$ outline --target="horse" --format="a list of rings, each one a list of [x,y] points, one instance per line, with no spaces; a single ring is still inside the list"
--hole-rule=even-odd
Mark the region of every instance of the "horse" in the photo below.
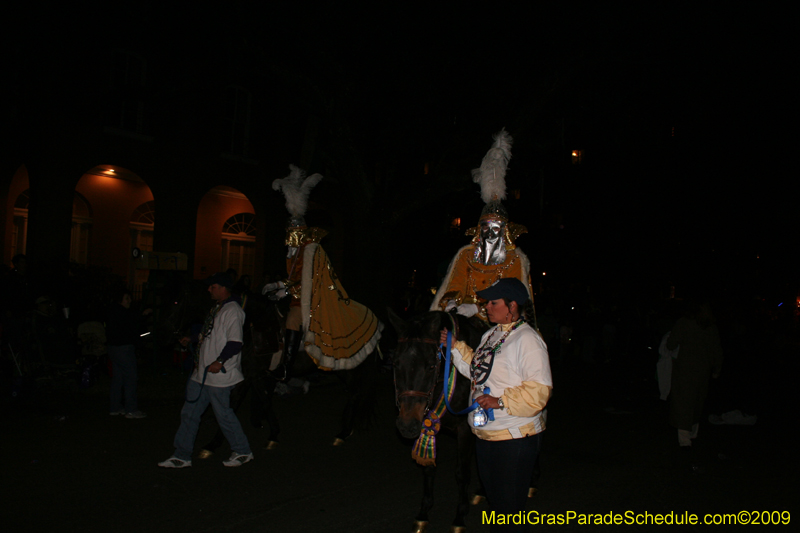
[[[378,378],[379,364],[376,347],[362,362],[352,369],[333,370],[329,373],[338,378],[344,386],[347,393],[347,399],[341,417],[341,427],[334,437],[332,444],[340,447],[355,429],[364,427],[373,413]],[[272,412],[272,398],[276,384],[294,377],[302,377],[318,371],[318,367],[314,360],[308,355],[302,345],[288,368],[279,365],[274,374],[272,372],[260,373],[267,389],[268,399],[266,407],[270,422],[270,440],[266,448],[271,449],[277,445],[278,430],[277,419]],[[252,350],[257,354],[268,354],[271,360],[276,351],[266,343],[273,337],[263,321],[253,321],[252,326]],[[285,329],[285,320],[282,316],[281,333],[280,340]]]
[[[478,346],[485,328],[474,319],[468,319],[463,316],[435,311],[429,312],[406,323],[389,309],[390,320],[398,334],[398,344],[394,359],[396,401],[399,411],[396,425],[401,435],[406,438],[419,438],[424,420],[442,392],[444,381],[444,357],[438,355],[441,329],[447,329],[454,333],[452,338],[466,342],[474,350]],[[470,502],[468,492],[475,438],[468,424],[466,415],[458,415],[446,410],[440,420],[441,428],[456,434],[458,445],[457,450],[456,482],[458,487],[458,502],[455,517],[451,526],[451,532],[465,532],[464,518],[468,512]],[[434,503],[433,491],[436,468],[435,464],[425,464],[423,470],[423,496],[419,511],[412,526],[413,533],[422,533],[427,529],[428,515]],[[450,404],[455,411],[462,411],[470,404],[470,381],[460,376],[455,379],[455,386]],[[529,499],[536,494],[540,470],[540,462],[537,458],[528,493]],[[475,506],[485,500],[485,491],[480,483],[471,500]],[[449,372],[459,373],[453,365]]]
[[[268,436],[264,449],[273,450],[279,445],[280,421],[273,408],[273,402],[276,386],[287,378],[303,376],[317,370],[317,366],[304,351],[300,351],[285,374],[281,371],[271,372],[273,356],[280,351],[285,327],[286,309],[280,310],[281,302],[271,302],[259,295],[251,294],[242,302],[246,313],[242,354],[242,371],[246,379],[235,386],[231,394],[231,406],[236,412],[249,395],[251,402],[251,423],[254,427],[263,428],[262,422],[266,421]],[[378,367],[376,353],[371,353],[357,368],[332,372],[343,382],[348,393],[347,401],[341,416],[341,428],[334,438],[333,446],[341,446],[353,432],[355,428],[367,420],[373,409]],[[181,336],[191,322],[201,322],[209,306],[207,295],[201,298],[198,286],[189,285],[173,312],[176,336]],[[219,429],[201,449],[199,459],[209,458],[225,440]],[[202,420],[213,419],[207,412]]]
[[[463,316],[433,311],[406,322],[389,310],[389,316],[398,336],[398,346],[393,360],[396,401],[399,410],[396,426],[402,436],[410,439],[419,437],[426,417],[442,393],[443,385],[443,359],[437,355],[441,329],[455,330],[453,335],[475,349],[480,341],[481,331]],[[451,527],[452,532],[465,532],[464,518],[470,509],[469,487],[475,438],[470,429],[465,415],[457,416],[446,409],[439,420],[441,428],[457,435],[457,454],[456,481],[458,489],[458,500],[456,514]],[[436,466],[434,461],[424,461],[423,468],[423,497],[412,527],[414,532],[424,532],[427,527],[429,513],[434,503],[434,485]],[[450,405],[457,410],[462,410],[469,405],[470,393],[470,382],[466,379],[457,377]]]

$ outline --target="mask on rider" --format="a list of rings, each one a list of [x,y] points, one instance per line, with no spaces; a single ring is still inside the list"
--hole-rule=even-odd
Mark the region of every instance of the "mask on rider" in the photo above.
[[[485,265],[494,265],[503,263],[506,258],[506,249],[504,239],[503,240],[506,225],[505,222],[489,219],[481,220],[480,227],[480,244],[476,247],[474,260]]]

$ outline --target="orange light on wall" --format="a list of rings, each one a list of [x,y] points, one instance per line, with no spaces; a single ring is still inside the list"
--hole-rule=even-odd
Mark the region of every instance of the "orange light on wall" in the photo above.
[[[581,164],[582,160],[582,150],[573,150],[571,154],[572,165],[573,164]]]

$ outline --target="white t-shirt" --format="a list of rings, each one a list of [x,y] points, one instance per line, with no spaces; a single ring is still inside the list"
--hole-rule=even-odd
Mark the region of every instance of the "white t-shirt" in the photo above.
[[[201,345],[198,367],[194,372],[191,379],[202,384],[205,368],[217,360],[228,341],[243,342],[243,326],[245,314],[239,303],[230,300],[217,312],[211,332]],[[241,370],[241,351],[226,361],[224,365],[226,372],[208,373],[205,382],[206,386],[221,387],[227,387],[232,386],[244,380]]]
[[[492,397],[501,397],[507,389],[521,386],[523,382],[534,382],[549,387],[553,385],[548,355],[545,343],[530,325],[524,324],[517,329],[511,332],[496,355],[489,377],[483,385],[490,387]],[[480,429],[488,431],[508,430],[514,439],[521,436],[516,429],[532,423],[537,433],[544,429],[543,413],[539,412],[532,417],[511,416],[506,410],[494,409],[495,420],[489,422]],[[470,378],[470,363],[462,360],[462,354],[456,349],[452,360],[461,374]],[[496,325],[482,336],[481,344],[497,330]],[[494,343],[502,337],[501,331],[497,331],[492,339]],[[473,398],[481,395],[481,391],[473,391]],[[469,422],[472,426],[473,412],[469,412]]]

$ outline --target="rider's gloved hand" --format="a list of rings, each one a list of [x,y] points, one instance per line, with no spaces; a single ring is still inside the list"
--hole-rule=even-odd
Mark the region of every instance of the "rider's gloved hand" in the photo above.
[[[464,316],[468,318],[473,316],[478,313],[479,309],[477,304],[471,303],[462,304],[457,307],[457,314]]]
[[[266,284],[262,290],[262,295],[266,295],[271,292],[273,292],[279,289],[285,289],[285,284],[281,281]]]
[[[288,290],[284,288],[281,289],[268,295],[268,299],[271,301],[277,301],[283,298],[288,295]]]

